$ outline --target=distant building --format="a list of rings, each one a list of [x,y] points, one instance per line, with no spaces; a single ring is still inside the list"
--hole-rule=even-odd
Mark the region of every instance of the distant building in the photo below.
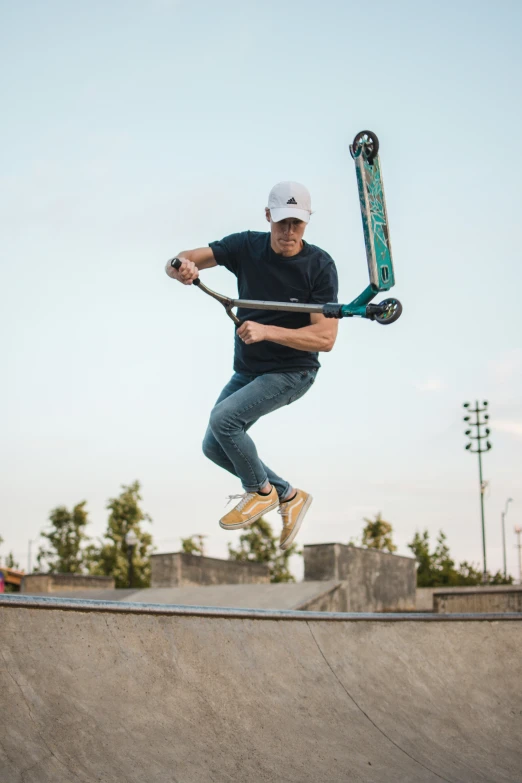
[[[6,592],[6,586],[11,584],[11,591],[19,591],[21,586],[23,575],[24,577],[24,571],[6,567],[0,567],[0,593]]]

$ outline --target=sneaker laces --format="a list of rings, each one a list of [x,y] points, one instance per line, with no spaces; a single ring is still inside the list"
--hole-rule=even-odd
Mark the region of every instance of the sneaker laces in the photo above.
[[[289,508],[287,507],[285,508],[281,503],[277,511],[282,516],[283,526],[285,526],[288,524]]]
[[[247,493],[230,495],[227,497],[229,498],[225,506],[229,504],[233,500],[239,498],[242,500],[237,504],[236,509],[237,511],[241,511],[247,503],[254,497],[256,493],[246,492]]]

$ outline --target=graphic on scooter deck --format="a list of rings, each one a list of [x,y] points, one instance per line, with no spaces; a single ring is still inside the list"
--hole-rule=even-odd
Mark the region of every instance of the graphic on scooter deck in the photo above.
[[[388,291],[395,283],[391,247],[388,229],[388,221],[379,156],[378,155],[379,143],[375,134],[370,131],[361,131],[355,138],[349,149],[355,162],[367,260],[371,286],[378,291]]]

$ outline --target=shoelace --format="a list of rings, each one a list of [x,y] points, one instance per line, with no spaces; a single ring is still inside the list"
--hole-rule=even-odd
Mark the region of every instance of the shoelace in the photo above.
[[[237,504],[236,509],[237,511],[241,511],[244,507],[248,501],[252,499],[256,493],[247,492],[243,494],[228,495],[228,499],[229,498],[226,504],[227,505],[234,499],[241,498],[240,502]]]
[[[283,526],[286,526],[288,523],[288,519],[289,509],[285,508],[281,505],[280,505],[277,511],[282,517],[283,522]]]

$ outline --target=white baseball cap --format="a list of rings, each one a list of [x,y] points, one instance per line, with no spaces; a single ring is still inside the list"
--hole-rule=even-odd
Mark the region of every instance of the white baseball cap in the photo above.
[[[288,181],[284,181],[275,185],[270,192],[268,202],[268,209],[270,209],[271,217],[274,222],[278,222],[284,219],[293,217],[308,223],[310,219],[311,211],[311,198],[308,189],[300,183]]]

